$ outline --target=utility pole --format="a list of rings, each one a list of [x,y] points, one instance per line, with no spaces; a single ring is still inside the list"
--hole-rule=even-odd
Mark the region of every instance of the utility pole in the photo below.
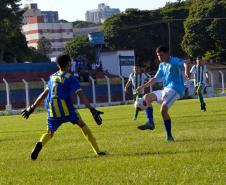
[[[171,47],[172,49],[171,40],[171,27],[169,19],[167,25],[168,23],[168,45],[169,51],[169,55],[171,55]]]

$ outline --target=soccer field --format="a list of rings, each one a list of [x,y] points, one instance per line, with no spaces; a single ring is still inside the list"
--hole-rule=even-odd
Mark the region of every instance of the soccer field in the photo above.
[[[101,157],[96,157],[78,127],[66,122],[57,132],[52,140],[44,147],[36,161],[30,161],[30,153],[35,143],[46,130],[46,112],[31,115],[30,119],[26,120],[19,116],[5,116],[1,117],[0,128],[0,185],[41,185],[59,185],[63,184],[68,185],[100,185],[104,184],[109,185],[132,185],[167,184],[171,185],[178,184],[192,185],[197,184],[204,185],[217,184],[226,184],[226,97],[206,99],[208,112],[201,112],[198,100],[185,100],[177,101],[170,111],[173,123],[173,132],[176,142],[165,142],[165,133],[158,105],[154,104],[154,117],[156,128],[154,131],[141,131],[136,128],[139,124],[143,124],[145,120],[144,112],[140,113],[137,121],[132,121],[134,110],[133,105],[125,106],[104,107],[98,108],[105,112],[103,118],[104,122],[102,126],[96,125],[92,119],[91,115],[87,109],[79,110],[81,115],[87,123],[95,136],[101,149],[108,151],[110,155]]]

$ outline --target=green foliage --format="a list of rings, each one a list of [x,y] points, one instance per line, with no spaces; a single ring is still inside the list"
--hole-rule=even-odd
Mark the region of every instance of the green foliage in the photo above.
[[[24,59],[24,61],[27,61],[35,63],[38,62],[36,63],[43,62],[49,62],[50,60],[50,58],[48,56],[41,53],[35,48],[31,47],[29,47],[28,50],[27,55]]]
[[[1,117],[0,128],[1,132],[0,139],[0,144],[1,148],[0,153],[0,184],[5,185],[38,185],[42,184],[47,185],[147,185],[171,185],[178,184],[185,185],[192,184],[207,185],[214,184],[221,185],[225,184],[226,165],[225,160],[226,145],[225,124],[226,117],[225,110],[226,97],[212,98],[206,99],[208,108],[206,113],[199,111],[199,103],[197,99],[177,101],[172,107],[170,111],[173,123],[173,132],[175,139],[175,143],[167,143],[165,140],[165,133],[158,105],[154,104],[154,116],[156,127],[155,131],[143,131],[137,130],[137,126],[145,122],[145,113],[141,111],[136,122],[132,121],[134,110],[133,105],[125,106],[104,107],[98,108],[106,113],[103,116],[103,124],[97,127],[87,108],[79,111],[84,120],[89,126],[99,145],[100,149],[108,151],[110,155],[102,157],[95,157],[94,153],[81,132],[78,126],[67,123],[63,124],[55,134],[53,138],[46,144],[41,152],[37,161],[30,161],[30,153],[35,144],[46,130],[46,113],[41,113],[33,114],[27,121],[20,116],[5,116]]]
[[[47,38],[43,37],[42,38],[38,40],[38,46],[37,51],[43,55],[46,56],[51,52],[51,47],[52,47],[51,43]]]
[[[85,28],[94,26],[98,26],[101,25],[96,23],[84,21],[74,21],[73,23],[73,27],[76,28]]]
[[[27,44],[24,36],[21,32],[21,27],[23,11],[19,8],[19,4],[20,0],[1,0],[0,13],[0,61],[10,62],[14,61],[19,60],[25,55],[26,55],[27,48]]]
[[[225,33],[226,21],[225,17],[226,17],[226,0],[200,0],[193,2],[190,8],[189,15],[185,23],[185,34],[183,39],[182,46],[187,53],[191,56],[199,56],[197,55],[205,56],[210,59],[216,59],[225,60],[226,58],[225,51],[226,53],[226,37]]]
[[[104,22],[104,30],[106,42],[109,43],[110,49],[134,49],[136,54],[139,58],[143,58],[152,61],[152,66],[158,66],[154,63],[155,57],[155,50],[157,46],[162,45],[168,45],[168,22],[170,22],[171,35],[172,39],[172,54],[181,56],[185,55],[180,46],[183,36],[184,32],[183,25],[183,21],[175,22],[169,21],[172,19],[178,18],[182,19],[187,17],[188,13],[188,4],[183,2],[171,3],[167,4],[164,8],[156,10],[148,11],[143,11],[136,9],[128,9],[124,12],[120,14],[115,15]]]
[[[65,53],[69,55],[71,58],[75,58],[79,56],[80,55],[86,55],[86,56],[90,63],[96,62],[95,61],[95,51],[94,47],[90,45],[89,41],[88,36],[79,36],[81,37],[76,37],[70,41],[66,44],[64,49]]]

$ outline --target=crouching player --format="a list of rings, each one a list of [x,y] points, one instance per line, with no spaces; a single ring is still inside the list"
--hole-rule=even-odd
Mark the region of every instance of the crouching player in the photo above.
[[[196,92],[199,98],[201,109],[202,110],[205,112],[206,110],[206,104],[203,97],[202,91],[206,84],[206,76],[208,79],[208,72],[206,66],[205,64],[204,66],[204,60],[202,60],[202,57],[197,57],[196,61],[196,65],[192,66],[190,73],[194,75],[194,87],[195,85]]]
[[[77,124],[81,129],[84,135],[90,144],[96,155],[106,155],[106,152],[101,152],[98,146],[94,137],[86,124],[82,119],[79,114],[75,109],[73,105],[72,98],[72,94],[73,92],[77,93],[82,102],[89,108],[97,124],[99,125],[103,122],[99,114],[103,114],[103,112],[97,110],[90,105],[86,97],[84,96],[79,83],[74,75],[72,75],[68,72],[70,68],[70,58],[67,54],[58,56],[56,61],[59,69],[59,71],[54,74],[50,76],[50,79],[46,88],[39,96],[36,100],[31,106],[26,109],[22,111],[22,116],[27,119],[28,119],[31,113],[40,105],[42,101],[46,98],[45,106],[46,106],[48,113],[48,126],[47,133],[43,134],[39,141],[36,144],[31,154],[31,159],[36,160],[40,151],[43,147],[53,136],[55,132],[61,125],[66,122],[70,122],[73,124]]]
[[[174,139],[171,132],[171,119],[168,112],[169,109],[175,101],[179,98],[183,96],[184,92],[184,79],[183,74],[184,68],[185,66],[185,76],[188,77],[187,70],[187,66],[181,59],[174,57],[170,57],[168,53],[168,48],[163,46],[156,48],[156,50],[157,56],[160,62],[158,70],[154,77],[150,79],[147,83],[142,86],[138,87],[137,90],[139,92],[143,91],[143,89],[152,85],[156,82],[161,80],[162,82],[163,80],[163,90],[158,90],[151,93],[146,94],[143,98],[144,98],[145,104],[151,106],[153,101],[157,101],[161,106],[161,109],[160,109],[163,119],[167,136],[167,141],[174,141]],[[138,129],[142,130],[151,129],[152,125],[146,123],[146,124],[138,126]],[[153,114],[152,116],[152,121],[153,119]]]

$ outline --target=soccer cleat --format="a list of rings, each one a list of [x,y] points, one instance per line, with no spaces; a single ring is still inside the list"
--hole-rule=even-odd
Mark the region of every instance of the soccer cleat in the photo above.
[[[137,127],[138,129],[143,130],[148,130],[146,129],[154,130],[155,128],[155,126],[153,122],[147,122],[143,125],[141,125]]]
[[[42,148],[42,143],[41,142],[37,142],[33,150],[32,149],[31,158],[32,160],[36,160],[38,156],[38,155]]]
[[[205,113],[206,109],[206,103],[202,103],[201,106],[201,111],[202,109]]]
[[[106,152],[100,152],[96,154],[99,156],[104,156],[109,154]]]
[[[174,142],[174,138],[172,136],[168,136],[167,139],[168,142]]]

